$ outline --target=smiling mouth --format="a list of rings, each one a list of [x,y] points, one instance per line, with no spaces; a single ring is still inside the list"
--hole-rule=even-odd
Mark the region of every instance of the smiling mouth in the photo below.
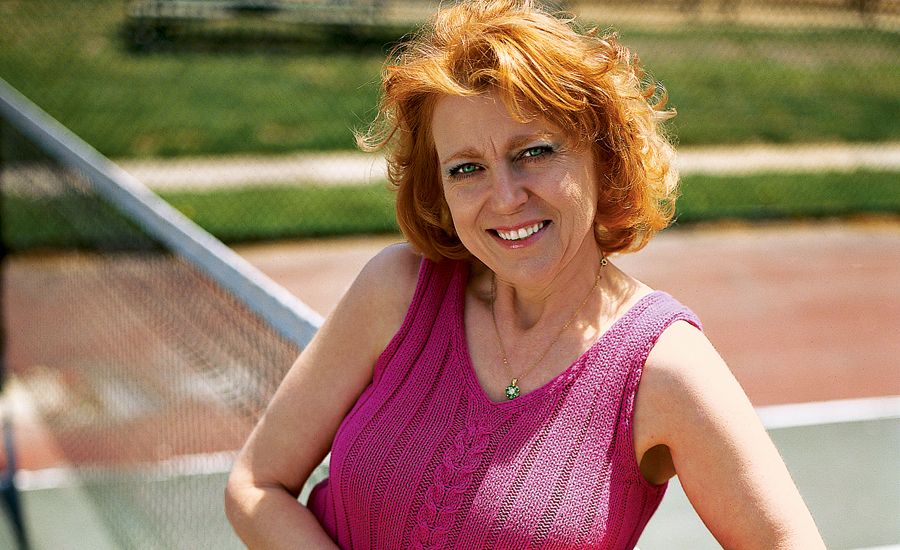
[[[532,225],[520,228],[517,230],[506,231],[500,230],[494,230],[497,235],[502,239],[508,241],[518,241],[527,238],[540,230],[548,224],[548,221],[542,221]]]

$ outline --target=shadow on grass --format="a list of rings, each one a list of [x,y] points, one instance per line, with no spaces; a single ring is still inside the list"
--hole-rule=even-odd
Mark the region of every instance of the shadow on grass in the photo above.
[[[358,25],[347,23],[321,23],[263,24],[259,22],[174,21],[159,21],[135,19],[127,19],[121,26],[119,34],[127,50],[136,54],[180,54],[189,53],[212,54],[255,54],[290,55],[295,54],[374,53],[385,55],[412,31],[413,27],[396,24]]]

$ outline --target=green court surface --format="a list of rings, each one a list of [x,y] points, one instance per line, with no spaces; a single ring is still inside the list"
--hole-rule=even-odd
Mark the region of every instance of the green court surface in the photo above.
[[[769,431],[813,515],[829,550],[900,546],[900,471],[897,467],[900,450],[900,421],[896,418],[773,429]],[[642,550],[686,549],[697,550],[721,548],[695,514],[679,484],[674,479],[660,508],[648,526],[639,544]]]
[[[900,470],[896,467],[900,449],[900,397],[781,406],[760,409],[760,414],[811,510],[829,549],[900,548]],[[221,471],[184,474],[162,472],[149,481],[146,473],[91,482],[91,476],[73,476],[64,472],[22,475],[24,509],[33,550],[145,548],[227,549],[243,547],[229,528],[222,509],[222,491],[227,473]],[[638,544],[642,550],[684,549],[699,550],[720,548],[693,511],[676,479],[672,481],[667,495]],[[0,529],[0,547],[6,547],[8,533]]]

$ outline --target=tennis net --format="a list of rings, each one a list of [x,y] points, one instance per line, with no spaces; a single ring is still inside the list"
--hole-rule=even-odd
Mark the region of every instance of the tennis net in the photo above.
[[[289,366],[320,325],[319,316],[132,178],[0,80],[0,186],[2,190],[3,302],[7,394],[12,386],[25,396],[34,417],[18,430],[22,462],[58,473],[53,484],[58,502],[77,497],[61,514],[91,509],[91,522],[110,546],[121,548],[222,548],[238,546],[222,512],[222,490],[228,467]],[[60,516],[55,527],[25,516],[31,539],[50,540],[44,530],[67,524]],[[47,489],[47,476],[30,476],[34,491]]]

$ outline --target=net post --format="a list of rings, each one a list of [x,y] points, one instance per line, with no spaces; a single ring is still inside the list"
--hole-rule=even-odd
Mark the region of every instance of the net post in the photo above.
[[[4,282],[7,251],[7,236],[5,232],[5,226],[2,220],[6,218],[2,214],[5,210],[5,195],[4,190],[5,172],[10,154],[9,148],[11,141],[8,136],[9,129],[4,118],[0,116],[0,396],[3,392],[7,376],[5,359],[6,355],[6,324],[4,302],[5,287]]]
[[[0,404],[4,406],[0,411],[5,462],[0,469],[0,500],[10,522],[19,550],[29,550],[30,546],[26,532],[19,494],[15,481],[15,476],[17,469],[12,424],[5,408],[5,401],[0,400]],[[0,398],[4,396],[8,378],[6,356],[5,275],[8,250],[4,224],[0,220]],[[10,150],[12,141],[8,135],[11,130],[5,120],[0,116],[0,213],[4,212],[5,204],[5,196],[4,189],[5,173],[11,154]]]
[[[15,482],[15,475],[17,470],[16,463],[12,424],[8,416],[4,410],[2,421],[3,443],[6,459],[6,464],[0,475],[0,498],[10,522],[19,550],[30,550],[18,489]]]

